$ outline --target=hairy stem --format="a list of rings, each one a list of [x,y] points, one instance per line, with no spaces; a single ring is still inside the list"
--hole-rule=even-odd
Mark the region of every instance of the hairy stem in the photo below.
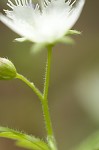
[[[49,83],[50,77],[51,63],[52,48],[50,45],[48,48],[48,53],[46,66],[45,79],[44,88],[43,97],[42,106],[44,118],[46,130],[47,132],[47,137],[48,143],[50,147],[52,150],[56,150],[56,144],[53,132],[52,126],[51,119],[49,111],[48,102],[48,97]]]
[[[50,74],[51,62],[51,58],[52,50],[50,46],[48,49],[48,54],[46,66],[45,79],[44,87],[43,98],[42,105],[44,116],[45,123],[48,136],[52,136],[53,134],[51,122],[49,111],[48,106],[48,92],[49,86]]]
[[[34,83],[31,82],[22,75],[17,73],[16,79],[17,78],[21,80],[29,86],[34,92],[38,97],[40,99],[42,106],[43,113],[44,117],[45,126],[47,134],[47,141],[49,146],[51,150],[57,150],[55,138],[53,132],[52,126],[51,119],[49,111],[48,102],[48,97],[49,83],[50,77],[51,63],[52,47],[53,46],[48,46],[48,53],[46,67],[45,77],[44,88],[43,95],[38,89],[34,84]]]
[[[42,93],[35,87],[34,83],[31,82],[22,75],[17,73],[16,79],[17,78],[21,80],[25,83],[31,88],[41,101],[42,101],[43,97]]]

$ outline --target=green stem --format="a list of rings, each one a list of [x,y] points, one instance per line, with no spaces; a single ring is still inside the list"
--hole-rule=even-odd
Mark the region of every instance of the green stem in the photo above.
[[[48,47],[48,53],[46,66],[45,79],[44,87],[43,98],[42,105],[44,116],[45,123],[48,136],[53,136],[53,132],[51,122],[49,111],[48,106],[48,98],[47,100],[48,96],[48,92],[49,86],[50,75],[51,61],[51,57],[52,51],[51,47]]]
[[[32,83],[22,75],[17,73],[16,79],[17,78],[21,80],[29,86],[35,93],[39,98],[42,102],[43,97],[42,93],[35,87],[34,83]]]
[[[46,67],[45,77],[44,90],[43,97],[42,106],[44,117],[45,125],[47,133],[48,143],[50,147],[52,150],[56,150],[56,144],[53,132],[52,126],[51,119],[49,111],[48,102],[48,95],[49,83],[50,77],[51,63],[52,48],[50,45],[48,48],[48,53]]]
[[[51,150],[57,150],[55,138],[53,132],[52,126],[51,119],[49,111],[48,102],[48,95],[49,83],[50,77],[51,63],[52,47],[53,46],[49,46],[48,49],[48,54],[46,66],[45,78],[44,89],[43,94],[35,87],[34,83],[32,83],[23,76],[22,75],[17,73],[16,79],[17,78],[21,80],[29,86],[35,93],[39,98],[41,100],[43,113],[44,117],[44,119],[47,135],[47,139],[49,146]]]

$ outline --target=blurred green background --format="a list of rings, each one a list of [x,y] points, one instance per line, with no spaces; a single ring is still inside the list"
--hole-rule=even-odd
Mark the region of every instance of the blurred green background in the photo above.
[[[53,49],[53,53],[51,75],[50,85],[49,92],[49,103],[53,126],[59,149],[62,150],[70,150],[82,141],[88,136],[99,129],[99,15],[99,0],[86,0],[85,6],[80,18],[73,28],[82,31],[82,35],[74,37],[76,43],[74,46],[70,46],[59,44]],[[21,130],[33,135],[38,136],[42,138],[46,135],[44,127],[41,106],[38,99],[32,91],[25,84],[18,80],[14,80],[10,81],[0,81],[0,125]],[[19,37],[0,22],[0,57],[5,57],[10,59],[15,65],[18,71],[36,84],[39,88],[39,89],[43,90],[43,83],[45,67],[47,50],[42,51],[36,55],[30,53],[31,44],[26,42],[25,44],[12,42],[14,38]],[[5,150],[22,150],[16,147],[12,141],[0,138],[0,149]],[[6,5],[7,0],[0,0],[0,12],[3,8],[7,8]]]

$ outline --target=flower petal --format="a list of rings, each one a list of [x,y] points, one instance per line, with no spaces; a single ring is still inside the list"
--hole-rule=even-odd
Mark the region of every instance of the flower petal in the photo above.
[[[41,40],[41,36],[39,36],[39,34],[37,30],[30,24],[27,22],[22,21],[24,20],[16,20],[15,22],[7,17],[1,14],[0,15],[0,21],[1,21],[12,30],[21,36],[26,38],[26,39],[31,41],[34,42],[38,42],[38,44]]]
[[[27,24],[27,27],[25,23],[25,25],[20,23],[21,24],[17,23],[14,23],[12,20],[5,16],[1,14],[0,15],[0,21],[1,21],[12,30],[18,34],[23,37],[25,37],[30,40],[32,41],[33,37],[32,33],[34,32],[31,33],[32,30],[31,29]]]
[[[13,10],[8,11],[10,10],[4,10],[8,18],[12,19],[14,21],[18,20],[22,20],[29,23],[29,24],[33,25],[34,23],[35,18],[38,17],[38,16],[40,12],[38,4],[35,6],[29,1],[30,2],[23,0],[18,0],[14,1],[16,2],[16,5],[15,5],[9,0],[8,1],[7,5]]]
[[[21,30],[14,24],[12,20],[11,20],[7,17],[1,14],[0,15],[0,21],[2,22],[12,30],[22,36],[23,36],[23,33],[21,33]]]
[[[68,17],[67,18],[66,24],[64,25],[66,25],[64,33],[65,31],[65,33],[70,29],[71,29],[78,19],[82,11],[85,1],[86,0],[79,0],[76,5],[74,9],[73,7]]]
[[[64,0],[40,0],[41,2],[41,7],[40,9],[38,4],[34,5],[32,4],[32,0],[15,0],[16,5],[14,4],[9,0],[8,1],[7,5],[13,10],[5,10],[5,12],[7,16],[0,14],[0,21],[1,21],[11,29],[15,32],[17,33],[24,38],[33,42],[40,43],[48,43],[52,44],[53,43],[64,36],[68,31],[75,23],[79,17],[85,2],[85,0],[79,0],[76,5],[76,2],[76,0],[74,0],[71,4],[71,0],[66,1]],[[74,5],[75,3],[75,7],[73,7]]]

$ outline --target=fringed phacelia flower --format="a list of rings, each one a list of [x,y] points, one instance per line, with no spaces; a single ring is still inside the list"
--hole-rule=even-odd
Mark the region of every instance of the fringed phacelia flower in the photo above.
[[[62,38],[66,37],[66,36],[69,32],[69,31],[76,22],[78,19],[81,13],[82,9],[84,5],[85,0],[60,0],[39,0],[39,3],[35,4],[32,3],[32,0],[13,0],[16,2],[14,3],[13,4],[11,0],[8,0],[7,6],[8,5],[9,6],[11,10],[4,10],[6,14],[6,16],[0,14],[0,20],[11,29],[15,32],[21,36],[22,37],[16,40],[18,41],[22,41],[27,40],[31,41],[35,43],[48,44],[53,44],[58,41],[61,41]]]

